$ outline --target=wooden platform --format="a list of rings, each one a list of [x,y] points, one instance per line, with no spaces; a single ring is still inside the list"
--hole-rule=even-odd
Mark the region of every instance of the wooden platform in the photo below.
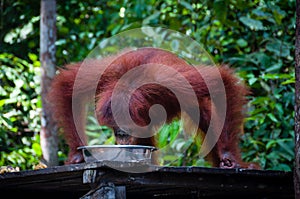
[[[84,163],[75,165],[63,166],[59,166],[45,169],[8,173],[0,175],[0,189],[1,195],[7,194],[8,198],[57,198],[80,198],[88,192],[98,184],[105,182],[110,182],[117,186],[126,186],[126,198],[224,198],[240,198],[244,199],[249,198],[254,199],[265,198],[294,198],[293,181],[293,177],[291,172],[274,171],[265,171],[234,169],[224,169],[193,167],[152,167],[153,171],[144,173],[131,173],[119,171],[108,167],[103,163]],[[93,177],[87,179],[88,174],[92,174]]]

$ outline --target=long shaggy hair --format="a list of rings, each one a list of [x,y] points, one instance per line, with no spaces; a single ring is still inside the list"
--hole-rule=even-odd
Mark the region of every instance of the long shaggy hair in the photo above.
[[[99,60],[88,60],[84,62],[66,65],[64,69],[60,69],[58,74],[53,81],[49,97],[54,114],[54,118],[62,131],[70,148],[67,164],[83,162],[82,154],[76,148],[87,144],[84,133],[85,107],[89,101],[95,100],[95,110],[99,124],[108,126],[114,130],[117,144],[126,144],[155,145],[153,134],[156,128],[162,124],[162,120],[166,118],[166,122],[170,122],[175,118],[179,118],[184,111],[201,132],[207,133],[210,125],[221,130],[220,137],[208,156],[214,166],[225,168],[259,168],[254,163],[246,163],[241,160],[240,150],[238,146],[240,134],[242,130],[244,118],[243,107],[247,103],[246,96],[249,92],[246,86],[235,75],[233,70],[226,66],[213,67],[209,66],[203,66],[195,67],[188,64],[184,60],[169,52],[154,48],[143,48],[133,50]],[[226,109],[224,113],[218,109],[217,103],[225,103]],[[214,115],[217,120],[211,121]],[[160,105],[164,108],[163,115]],[[224,125],[219,123],[223,119]],[[218,100],[224,98],[224,102]],[[159,105],[157,109],[152,108]]]

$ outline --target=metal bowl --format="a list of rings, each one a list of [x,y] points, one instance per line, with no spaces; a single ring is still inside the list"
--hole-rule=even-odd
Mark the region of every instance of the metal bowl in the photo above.
[[[153,151],[157,150],[156,148],[151,146],[135,145],[94,145],[90,146],[82,146],[77,149],[82,150],[85,162],[111,161],[114,162],[151,162],[151,158],[152,154]]]

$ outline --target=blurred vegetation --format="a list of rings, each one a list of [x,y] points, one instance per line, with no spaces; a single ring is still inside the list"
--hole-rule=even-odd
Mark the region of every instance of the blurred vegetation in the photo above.
[[[248,1],[220,0],[198,2],[198,1],[157,0],[135,1],[122,0],[118,1],[85,1],[71,0],[69,1],[57,1],[57,65],[60,66],[67,63],[82,60],[102,40],[123,31],[147,25],[164,27],[184,33],[203,45],[206,50],[213,56],[215,62],[229,64],[236,69],[238,74],[252,90],[249,100],[247,118],[241,144],[244,159],[248,161],[256,161],[265,169],[283,170],[287,171],[293,169],[294,149],[293,133],[294,123],[293,119],[294,111],[293,107],[294,99],[294,64],[295,2],[291,0],[280,0],[266,1],[262,0]],[[24,169],[30,169],[38,162],[41,155],[41,151],[39,143],[40,113],[41,106],[39,86],[39,10],[40,2],[36,0],[4,0],[1,7],[0,24],[0,71],[0,165],[7,165],[18,166]],[[158,135],[159,147],[169,143],[171,153],[165,155],[161,162],[168,165],[186,165],[209,166],[206,162],[197,155],[200,143],[194,140],[174,139],[174,135],[180,134],[182,128],[177,121],[172,124],[163,128]],[[100,127],[103,133],[99,135],[99,128],[94,118],[89,118],[89,124],[87,128],[91,144],[113,143],[114,139],[111,135],[110,130],[105,127]],[[188,151],[184,154],[179,153],[181,147],[187,147]],[[64,159],[66,149],[62,149],[59,156]]]

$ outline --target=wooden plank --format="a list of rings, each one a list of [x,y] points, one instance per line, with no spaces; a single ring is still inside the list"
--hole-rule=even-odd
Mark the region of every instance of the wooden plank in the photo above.
[[[260,198],[294,198],[293,181],[292,172],[274,171],[260,171],[254,170],[232,169],[205,168],[199,167],[152,167],[153,171],[144,173],[129,173],[120,171],[107,167],[105,163],[87,163],[74,165],[61,166],[38,170],[7,173],[0,175],[0,191],[9,193],[13,198],[18,196],[21,192],[23,197],[28,193],[33,194],[30,197],[46,195],[56,197],[80,198],[101,183],[110,182],[117,186],[125,186],[127,198],[138,198],[142,196],[142,199],[155,197],[169,198],[177,196],[184,196],[184,198],[214,198],[223,197]],[[94,182],[83,184],[83,172],[92,169],[95,173]]]

